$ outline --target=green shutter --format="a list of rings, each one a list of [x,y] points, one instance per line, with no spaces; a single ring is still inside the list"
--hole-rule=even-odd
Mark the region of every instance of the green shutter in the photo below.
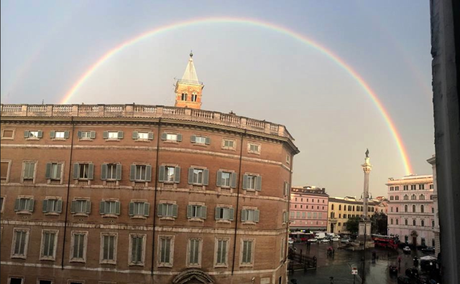
[[[43,213],[47,213],[48,211],[48,200],[44,199],[46,200],[43,200],[42,207],[42,211]]]
[[[201,213],[201,218],[205,220],[206,220],[207,216],[207,207],[205,206],[201,206],[200,215]]]
[[[89,180],[93,180],[94,176],[94,164],[90,163],[88,165],[88,178]]]
[[[254,213],[254,222],[258,223],[259,221],[260,212],[259,210],[255,210]]]
[[[177,140],[175,141],[180,142],[182,141],[182,134],[177,134]]]
[[[51,163],[47,163],[46,166],[46,171],[45,175],[46,179],[51,179],[51,168],[52,164]]]
[[[57,172],[58,176],[55,178],[61,180],[62,173],[61,168],[62,170],[62,164],[58,164],[57,167]]]
[[[105,201],[101,201],[100,204],[100,214],[105,214],[106,210],[105,212]]]
[[[224,210],[220,207],[216,207],[215,210],[215,220],[220,220],[221,218],[220,219],[220,214],[221,210]]]
[[[231,188],[236,188],[237,182],[237,174],[233,172],[232,174],[231,172]]]
[[[96,132],[94,131],[90,131],[90,137],[91,139],[95,139],[96,137]]]
[[[203,172],[203,185],[207,186],[209,183],[209,171],[208,169],[204,169]]]
[[[120,203],[121,202],[117,201],[115,203],[116,207],[115,205],[115,211],[116,215],[120,215]]]
[[[80,175],[79,171],[80,171],[79,163],[74,163],[73,168],[73,179],[78,179]]]
[[[247,221],[247,210],[243,209],[242,211],[241,209],[241,220],[242,222]]]
[[[54,131],[50,131],[50,138],[53,139],[55,138],[55,131],[53,130]]]
[[[20,207],[19,209],[20,205],[20,200],[18,197],[15,201],[14,210],[15,212],[20,210]]]
[[[211,138],[207,137],[205,139],[205,144],[208,145],[210,144],[210,139]]]
[[[189,168],[188,173],[188,184],[193,184],[193,170],[194,170],[193,168]]]
[[[230,214],[229,219],[231,221],[235,220],[234,219],[234,209],[232,208],[227,209],[229,210],[229,216]]]
[[[191,143],[196,143],[196,137],[197,136],[193,135],[191,137]]]
[[[108,131],[103,131],[103,139],[108,139]]]
[[[124,132],[123,131],[119,131],[118,134],[118,139],[123,139],[124,137]]]
[[[64,138],[67,139],[68,139],[70,135],[69,131],[64,131]]]
[[[130,181],[135,181],[136,167],[136,165],[131,165],[130,168]]]
[[[257,191],[261,191],[261,186],[262,178],[261,176],[257,176],[255,180],[255,190]]]
[[[174,204],[172,205],[173,211],[172,209],[173,213],[173,217],[174,217],[176,218],[178,214],[178,205]]]
[[[30,131],[26,131],[28,130],[24,131],[24,138],[29,138],[30,136]]]
[[[146,202],[144,204],[144,216],[147,217],[149,216],[150,209],[148,208],[150,208],[150,204]]]
[[[57,213],[62,213],[62,200],[57,200]]]
[[[106,180],[107,178],[108,165],[104,163],[104,164],[101,165],[101,180]]]
[[[78,202],[74,200],[74,201],[71,202],[71,213],[73,214],[77,213],[76,210],[77,204],[78,206]]]
[[[116,167],[116,180],[120,181],[122,178],[122,164],[117,164]]]
[[[138,132],[137,131],[133,131],[132,134],[132,138],[133,140],[137,140],[138,138]]]
[[[192,205],[187,205],[187,218],[192,218],[192,212],[193,208]]]
[[[179,166],[178,166],[176,167],[175,168],[175,183],[180,183],[180,180],[181,170]]]
[[[159,169],[159,176],[158,178],[159,182],[164,182],[166,178],[165,175],[165,170],[166,170],[165,166],[160,166]]]
[[[216,182],[216,186],[218,187],[222,186],[222,171],[218,170],[220,171],[217,171],[216,178],[217,176]]]
[[[158,217],[163,217],[164,213],[163,215],[164,212],[163,211],[164,204],[161,204],[161,203],[157,205],[157,213]]]
[[[77,133],[78,138],[81,139],[82,137],[82,133],[83,132],[79,131]]]
[[[31,212],[35,211],[34,210],[34,199],[30,199],[29,204],[29,208],[27,209]]]
[[[147,165],[146,168],[146,181],[150,182],[151,180],[152,169],[151,165]]]
[[[85,209],[86,214],[90,214],[91,212],[91,201],[87,200],[85,203],[86,211]]]
[[[134,216],[134,204],[135,206],[134,202],[130,202],[129,205],[129,215],[130,217]]]
[[[153,132],[148,132],[148,138],[149,140],[153,140],[154,138],[154,136]]]
[[[167,138],[167,133],[162,133],[161,138],[164,142]]]
[[[38,138],[42,138],[43,136],[43,131],[39,130],[38,133]]]
[[[243,189],[248,189],[248,175],[245,174],[243,177]]]

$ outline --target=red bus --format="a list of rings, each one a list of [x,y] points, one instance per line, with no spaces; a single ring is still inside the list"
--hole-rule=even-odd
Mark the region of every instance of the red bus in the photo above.
[[[399,248],[398,247],[398,242],[399,242],[397,238],[393,236],[381,235],[372,235],[372,238],[374,242],[375,246],[385,247],[395,249]]]
[[[314,238],[314,234],[313,233],[295,232],[291,232],[290,231],[289,236],[294,242],[307,242],[308,239]]]

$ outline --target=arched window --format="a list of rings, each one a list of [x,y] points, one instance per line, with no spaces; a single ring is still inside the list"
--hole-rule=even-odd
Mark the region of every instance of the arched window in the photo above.
[[[414,193],[411,197],[411,200],[416,200],[416,196]]]
[[[412,212],[416,212],[416,205],[412,205]]]
[[[424,227],[424,220],[421,220],[421,226]]]
[[[390,222],[392,226],[393,224],[393,219],[391,217]]]
[[[331,205],[331,210],[334,210],[334,204]]]
[[[399,219],[396,219],[396,225],[399,225]]]
[[[395,200],[399,200],[399,196],[395,196]]]
[[[408,212],[408,205],[405,205],[405,212]]]
[[[390,196],[390,200],[394,200],[394,196]]]
[[[408,225],[408,219],[405,219],[405,225]]]
[[[354,205],[352,210],[355,211],[355,207]]]
[[[413,226],[416,226],[416,221],[417,220],[413,219]]]
[[[421,213],[424,213],[424,205],[421,205],[420,210]]]
[[[409,200],[409,199],[408,195],[404,195],[404,200]]]
[[[181,100],[183,101],[187,101],[187,94],[186,93],[182,93],[181,96]]]
[[[341,210],[341,205],[339,205],[339,210]]]
[[[399,207],[396,207],[396,212],[399,212]]]
[[[348,209],[348,211],[352,211],[352,208],[349,204]]]
[[[419,200],[425,200],[425,197],[422,193],[419,197]]]

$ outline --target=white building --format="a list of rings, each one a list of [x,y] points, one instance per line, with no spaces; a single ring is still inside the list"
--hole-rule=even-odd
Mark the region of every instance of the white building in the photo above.
[[[434,226],[435,228],[434,213],[435,208],[433,200],[434,188],[432,175],[412,175],[397,179],[390,178],[387,184],[388,188],[388,234],[399,235],[400,240],[417,246],[420,245],[435,246],[435,241]]]

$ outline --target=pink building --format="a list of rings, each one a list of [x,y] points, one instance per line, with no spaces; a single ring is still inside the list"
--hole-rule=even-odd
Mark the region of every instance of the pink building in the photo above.
[[[320,188],[313,186],[305,186],[303,187],[292,187],[291,192],[290,219],[290,230],[293,231],[303,230],[318,231],[325,231],[327,228],[327,223],[328,201],[329,195],[325,193],[325,188]]]

